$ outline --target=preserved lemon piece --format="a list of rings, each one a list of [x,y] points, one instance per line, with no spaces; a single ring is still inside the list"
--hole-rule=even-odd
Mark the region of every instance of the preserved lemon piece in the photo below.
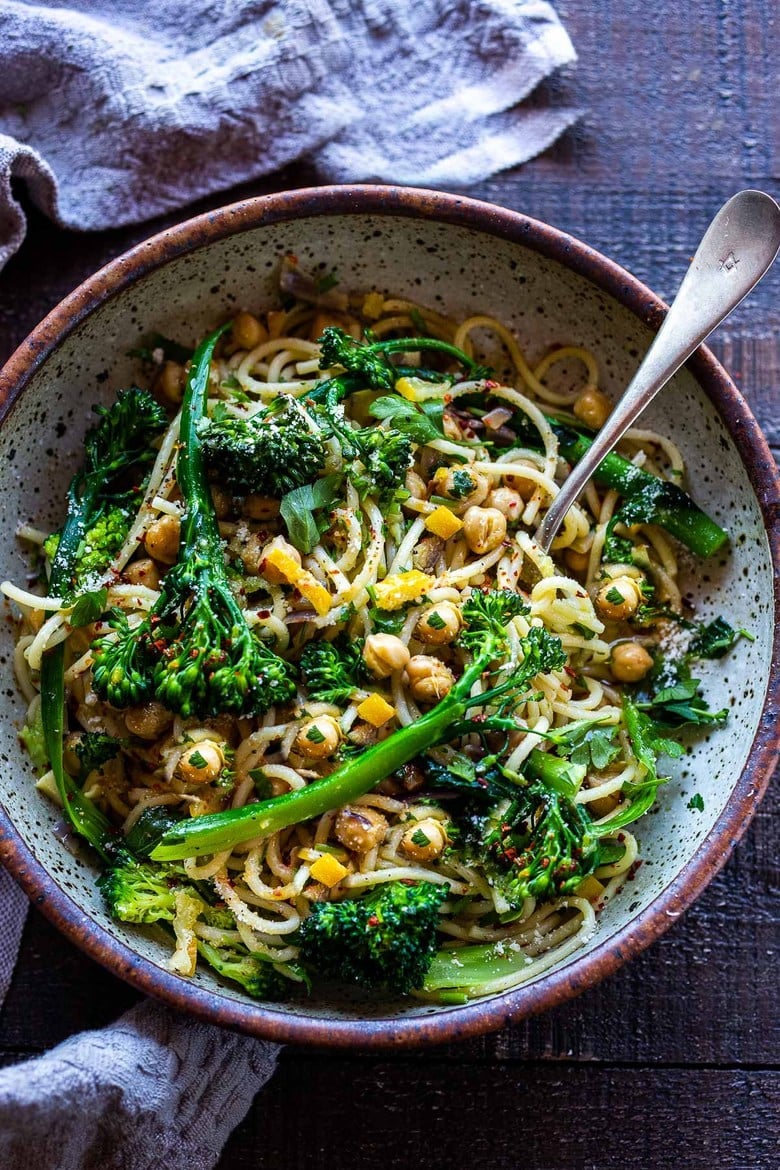
[[[267,567],[271,567],[272,575],[269,580],[285,582],[296,587],[303,597],[309,601],[320,616],[326,615],[331,607],[331,596],[309,571],[304,569],[291,556],[279,547],[271,547],[263,559],[259,569],[267,576]]]
[[[311,876],[317,881],[330,888],[342,880],[349,871],[336,857],[327,854],[320,857],[311,865],[310,872]]]
[[[391,610],[400,608],[407,603],[420,599],[433,584],[434,578],[429,575],[418,570],[411,570],[402,573],[389,576],[377,584],[374,588],[377,606],[382,609]]]
[[[390,719],[396,713],[395,708],[377,693],[372,693],[368,698],[361,702],[357,709],[358,716],[375,727],[380,727]]]
[[[331,607],[331,597],[327,590],[306,570],[299,570],[299,575],[295,585],[299,592],[309,601],[320,616],[327,614]]]
[[[425,527],[433,534],[443,539],[448,539],[460,530],[463,526],[463,521],[446,506],[440,505],[425,519]]]

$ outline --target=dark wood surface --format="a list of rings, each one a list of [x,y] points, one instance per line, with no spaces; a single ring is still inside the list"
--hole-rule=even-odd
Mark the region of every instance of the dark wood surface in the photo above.
[[[780,1164],[780,1018],[778,992],[780,818],[776,784],[734,857],[690,912],[647,952],[598,988],[551,1013],[479,1040],[424,1052],[381,1056],[287,1049],[274,1076],[224,1150],[221,1170],[268,1166],[330,1170],[335,1166],[522,1167],[527,1170],[629,1167],[653,1170],[768,1170]],[[723,200],[743,186],[756,186],[780,196],[780,81],[775,53],[780,21],[776,0],[697,0],[688,4],[565,0],[557,5],[580,53],[580,64],[544,87],[549,101],[570,100],[586,111],[582,122],[544,157],[469,189],[468,193],[529,213],[566,229],[617,259],[668,299],[673,295],[701,230]],[[0,1019],[0,1063],[39,1053],[78,1029],[101,1026],[135,1000],[136,994],[82,956],[32,912],[12,988]],[[28,241],[0,278],[0,357],[4,357],[61,297],[96,267],[180,214],[153,224],[87,236],[58,231],[32,213]],[[713,347],[732,373],[776,449],[780,446],[780,271],[776,270],[716,336]],[[244,195],[317,183],[317,173],[304,165],[198,205],[197,210]]]

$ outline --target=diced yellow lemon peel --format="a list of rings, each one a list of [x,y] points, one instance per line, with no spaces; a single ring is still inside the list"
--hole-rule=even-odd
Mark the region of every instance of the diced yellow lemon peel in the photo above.
[[[261,571],[266,563],[273,566],[288,584],[295,584],[298,574],[303,570],[291,556],[279,548],[271,548],[263,560],[263,564],[260,565]]]
[[[375,727],[380,727],[396,714],[395,708],[378,693],[372,693],[369,697],[362,701],[357,708],[357,716]]]
[[[389,576],[374,586],[376,603],[380,609],[391,610],[400,608],[407,603],[419,599],[433,586],[434,578],[418,570],[412,570]]]
[[[295,584],[299,592],[312,604],[318,615],[323,616],[328,613],[331,607],[331,597],[327,590],[306,570],[300,570],[300,574]]]
[[[433,398],[442,398],[447,387],[443,384],[429,381],[419,378],[407,376],[403,376],[395,382],[395,391],[410,402],[421,402]]]
[[[301,595],[309,601],[320,616],[327,614],[331,607],[331,596],[309,571],[301,568],[291,556],[278,548],[271,548],[264,560],[263,564],[271,565],[283,579],[287,583],[297,588]]]
[[[365,296],[362,307],[362,314],[367,318],[376,320],[381,316],[384,309],[384,297],[379,292],[370,292]]]
[[[605,886],[597,879],[593,876],[589,875],[578,884],[575,890],[576,896],[592,901],[603,893]]]
[[[458,532],[463,526],[463,521],[445,506],[441,505],[426,517],[425,522],[426,529],[435,535],[443,539],[448,539]]]
[[[344,878],[349,871],[339,860],[331,855],[322,855],[311,865],[310,873],[313,878],[329,888],[334,886]]]

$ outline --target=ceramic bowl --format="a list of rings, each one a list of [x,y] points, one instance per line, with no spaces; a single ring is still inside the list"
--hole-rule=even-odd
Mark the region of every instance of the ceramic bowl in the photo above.
[[[665,311],[657,297],[614,263],[563,233],[519,214],[462,198],[385,186],[312,189],[250,200],[192,219],[143,243],[86,281],[45,319],[10,360],[0,378],[0,574],[23,582],[26,566],[13,535],[20,519],[56,527],[93,401],[108,400],[138,372],[126,353],[150,330],[189,341],[238,308],[260,309],[274,301],[280,258],[293,251],[304,268],[336,269],[345,286],[399,293],[459,317],[481,310],[508,323],[534,358],[556,342],[587,346],[598,356],[605,390],[617,395],[628,382]],[[740,640],[725,666],[706,663],[706,687],[715,708],[730,707],[729,729],[701,738],[674,768],[674,782],[663,790],[659,810],[639,824],[643,863],[621,894],[608,905],[589,944],[558,967],[512,992],[459,1007],[432,1007],[413,1001],[378,1002],[367,997],[316,997],[287,1006],[261,1006],[202,971],[187,981],[164,969],[169,946],[152,932],[125,927],[107,918],[89,859],[68,852],[54,831],[60,814],[33,790],[34,773],[16,738],[25,707],[12,682],[12,628],[3,622],[0,651],[7,673],[0,714],[0,855],[35,903],[76,945],[134,986],[205,1019],[275,1040],[379,1047],[449,1040],[484,1031],[557,1004],[607,975],[662,933],[709,883],[750,821],[777,759],[773,718],[778,699],[777,562],[780,496],[774,462],[745,401],[710,353],[701,348],[648,412],[647,421],[682,446],[694,495],[733,535],[728,554],[686,569],[685,587],[703,618],[725,611],[731,623],[752,630],[755,641]],[[694,792],[703,797],[703,812],[687,807]]]

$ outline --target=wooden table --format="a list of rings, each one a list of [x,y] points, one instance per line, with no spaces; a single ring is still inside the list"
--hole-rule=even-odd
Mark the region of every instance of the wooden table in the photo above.
[[[736,854],[692,910],[646,953],[599,987],[556,1011],[486,1038],[443,1049],[390,1056],[286,1050],[276,1074],[230,1141],[219,1164],[222,1170],[264,1166],[331,1170],[335,1167],[522,1167],[527,1170],[629,1167],[740,1170],[776,1167],[780,1162],[780,1051],[778,987],[780,821],[776,788],[766,800]],[[694,0],[691,4],[561,0],[558,7],[580,54],[580,64],[544,87],[547,100],[570,100],[586,111],[581,122],[547,155],[466,192],[550,221],[613,256],[666,298],[674,293],[699,235],[722,200],[744,186],[756,186],[780,196],[780,90],[774,43],[780,28],[776,0]],[[14,983],[0,1020],[0,1060],[10,1062],[40,1052],[77,1030],[104,1024],[135,1000],[135,993],[71,948],[37,913],[30,914]],[[0,351],[3,358],[65,293],[102,263],[184,213],[153,224],[86,236],[59,231],[32,213],[28,241],[0,278]],[[780,268],[776,270],[717,335],[713,347],[732,373],[773,444],[780,445]],[[245,195],[319,182],[315,171],[297,165],[269,181],[253,183],[197,206],[196,211]]]

